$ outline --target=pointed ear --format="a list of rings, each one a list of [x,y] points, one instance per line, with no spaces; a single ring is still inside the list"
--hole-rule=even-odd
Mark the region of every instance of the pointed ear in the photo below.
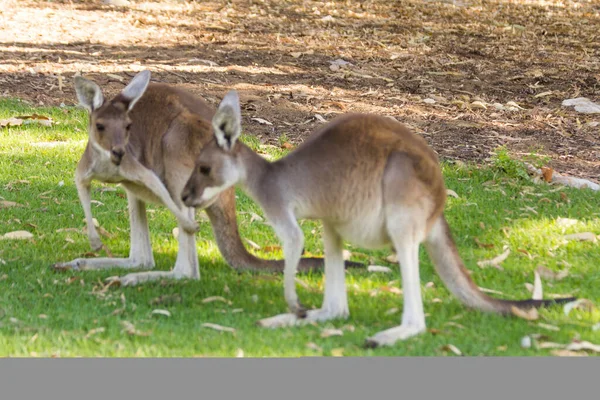
[[[81,105],[88,109],[90,112],[101,107],[104,102],[104,97],[102,92],[99,86],[95,83],[91,81],[80,76],[76,76],[74,79],[75,89],[78,99]]]
[[[138,100],[140,99],[145,92],[149,83],[151,74],[149,70],[144,70],[137,74],[132,80],[121,92],[121,96],[123,96],[128,103],[128,111],[130,111]]]
[[[213,131],[218,145],[226,151],[230,151],[234,146],[241,133],[241,112],[238,94],[233,90],[228,92],[221,102],[212,120]]]

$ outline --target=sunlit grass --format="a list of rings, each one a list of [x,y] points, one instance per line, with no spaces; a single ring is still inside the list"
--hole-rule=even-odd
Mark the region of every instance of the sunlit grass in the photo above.
[[[85,147],[86,113],[76,108],[32,108],[21,102],[0,100],[0,119],[34,112],[52,117],[56,124],[51,127],[29,125],[0,130],[0,200],[19,202],[22,207],[0,208],[0,234],[23,229],[35,234],[31,241],[0,241],[0,356],[234,356],[242,351],[246,357],[328,355],[342,351],[344,355],[444,355],[443,345],[451,343],[467,355],[549,355],[551,350],[521,349],[519,339],[528,334],[543,333],[550,342],[568,343],[575,338],[600,343],[600,332],[591,328],[600,321],[599,311],[573,310],[567,317],[560,306],[540,311],[540,321],[506,318],[468,310],[452,297],[434,272],[425,252],[421,251],[421,279],[429,332],[388,349],[365,350],[361,347],[366,336],[399,324],[402,296],[392,290],[401,286],[398,267],[388,262],[389,251],[368,251],[348,245],[353,260],[392,267],[392,274],[371,273],[356,269],[346,273],[351,315],[350,319],[291,329],[265,330],[255,327],[256,320],[285,311],[281,276],[234,272],[226,265],[214,242],[211,227],[199,212],[201,227],[197,244],[201,266],[201,281],[162,281],[131,288],[111,288],[100,294],[105,277],[126,273],[120,270],[56,273],[49,268],[53,263],[80,257],[91,250],[83,232],[83,214],[73,181],[74,168]],[[447,186],[460,196],[448,199],[447,216],[464,262],[478,285],[501,293],[495,296],[518,299],[531,296],[524,283],[533,283],[534,270],[541,265],[558,272],[568,267],[568,277],[558,281],[544,281],[544,296],[572,294],[599,303],[600,251],[598,243],[565,241],[564,234],[580,232],[600,233],[597,192],[536,185],[506,175],[490,167],[443,165]],[[123,191],[99,191],[104,185],[94,183],[93,214],[111,236],[102,238],[115,257],[128,254],[128,219]],[[158,270],[171,269],[178,247],[172,233],[176,221],[164,207],[149,205],[151,236]],[[242,235],[262,247],[279,245],[271,227],[263,220],[252,219],[251,212],[263,216],[259,207],[238,191],[239,226]],[[300,275],[299,293],[305,305],[319,307],[322,298],[323,276],[318,273]],[[320,223],[303,221],[307,252],[322,256]],[[512,251],[500,269],[477,267],[477,261],[496,257],[505,245]],[[286,151],[261,145],[255,137],[243,138],[251,147],[276,159]],[[235,333],[218,332],[201,326],[206,321],[237,329]],[[345,331],[342,337],[320,338],[324,327],[336,327]],[[251,250],[261,257],[281,258],[281,251]],[[202,303],[208,296],[223,296],[233,304],[220,302]],[[558,217],[578,220],[574,225],[564,227],[557,223]],[[537,322],[558,326],[559,332],[544,329]],[[124,320],[134,325],[137,334],[129,335]],[[169,310],[171,317],[151,313],[155,309]],[[480,243],[494,245],[490,248],[476,245],[475,237]]]

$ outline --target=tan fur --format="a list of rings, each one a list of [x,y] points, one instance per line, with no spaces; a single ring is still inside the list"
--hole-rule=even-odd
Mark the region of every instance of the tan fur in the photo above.
[[[337,118],[320,129],[286,157],[271,163],[260,157],[242,143],[236,142],[239,132],[226,129],[215,131],[216,139],[206,145],[196,161],[196,166],[182,194],[185,204],[202,208],[214,200],[204,192],[216,193],[238,183],[260,204],[282,241],[286,262],[284,274],[284,293],[292,314],[283,314],[259,321],[262,326],[275,327],[348,316],[348,310],[341,261],[341,240],[345,239],[363,247],[394,246],[399,257],[404,291],[404,310],[400,326],[379,333],[368,340],[368,345],[387,345],[423,332],[426,328],[419,282],[418,251],[420,243],[424,242],[440,276],[450,290],[466,305],[485,311],[509,313],[511,306],[541,306],[552,301],[507,301],[494,299],[482,293],[470,278],[460,258],[443,214],[446,191],[437,156],[424,140],[396,121],[375,115],[352,114]],[[323,220],[326,249],[326,286],[323,307],[318,310],[305,310],[298,301],[293,277],[295,273],[303,236],[296,220],[303,218]],[[223,116],[232,115],[230,108],[238,107],[235,92],[229,92],[216,113],[223,109]]]
[[[90,259],[79,259],[54,265],[58,269],[95,269],[115,266],[127,268],[154,268],[154,262],[151,249],[144,203],[151,202],[166,205],[178,218],[180,227],[179,250],[173,273],[153,272],[127,275],[121,282],[125,284],[133,284],[162,277],[199,277],[198,263],[193,232],[198,228],[193,219],[193,209],[183,206],[180,194],[193,169],[195,160],[205,144],[212,139],[211,122],[214,111],[207,103],[187,92],[164,84],[150,83],[133,108],[128,112],[129,100],[125,95],[127,88],[110,101],[103,101],[102,105],[94,109],[94,103],[103,98],[96,85],[86,80],[80,80],[80,100],[90,108],[89,131],[90,139],[76,170],[76,182],[80,199],[86,215],[89,239],[93,248],[98,249],[102,247],[99,235],[91,222],[90,187],[92,180],[121,184],[126,189],[130,206],[131,240],[130,257],[123,259],[102,258]],[[206,211],[213,227],[218,247],[228,263],[237,269],[280,271],[284,268],[281,260],[262,260],[248,253],[239,236],[236,219],[234,189],[230,188],[220,194]],[[322,259],[308,258],[302,260],[302,270],[309,270],[322,267]],[[121,159],[111,153],[115,148],[124,152]],[[98,131],[97,124],[103,125],[103,132]],[[130,131],[125,130],[130,123]]]

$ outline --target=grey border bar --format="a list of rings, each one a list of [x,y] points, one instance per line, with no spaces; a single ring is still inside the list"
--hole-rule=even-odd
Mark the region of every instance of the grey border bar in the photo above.
[[[0,399],[99,399],[108,400],[161,398],[234,399],[274,398],[282,400],[296,399],[311,400],[383,397],[391,399],[504,399],[568,399],[574,396],[589,398],[597,398],[600,373],[600,357],[574,358],[541,357],[515,358],[424,357],[420,358],[321,358],[312,357],[295,359],[54,359],[0,359]]]

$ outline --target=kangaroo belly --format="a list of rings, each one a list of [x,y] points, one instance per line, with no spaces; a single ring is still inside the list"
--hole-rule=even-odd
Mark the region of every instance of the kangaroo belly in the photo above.
[[[337,233],[346,241],[354,245],[368,249],[375,249],[387,247],[391,244],[385,225],[385,218],[383,212],[379,210],[371,210],[348,220],[335,222],[333,225]]]
[[[129,182],[122,182],[121,185],[126,188],[130,192],[131,192],[137,197],[141,200],[147,203],[151,203],[161,205],[163,205],[162,201],[147,188],[144,186],[139,185]]]

